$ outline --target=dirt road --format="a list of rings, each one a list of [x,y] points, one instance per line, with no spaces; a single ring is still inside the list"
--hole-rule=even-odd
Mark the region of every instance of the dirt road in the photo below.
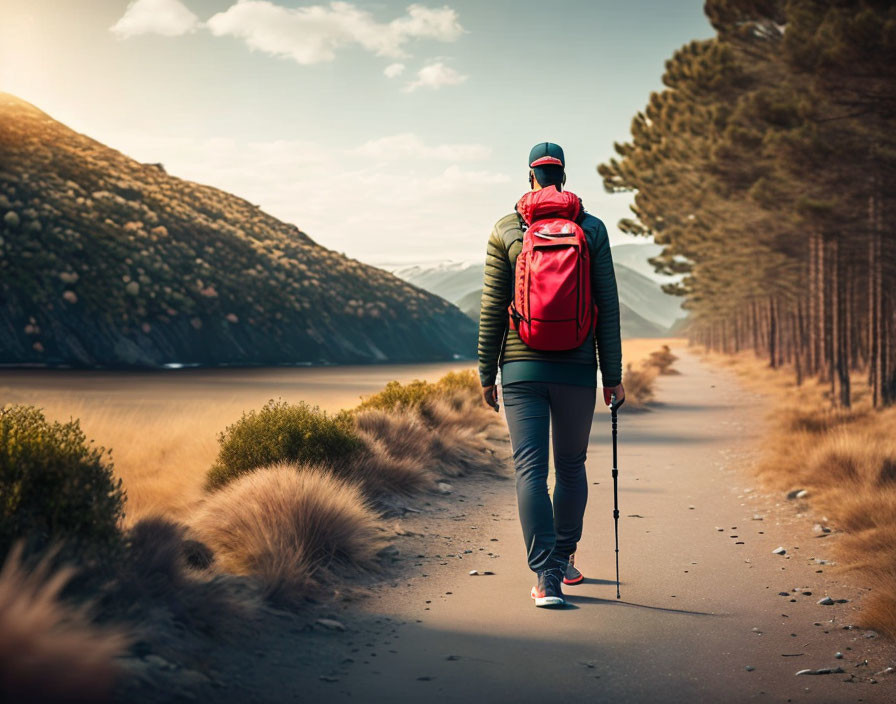
[[[814,538],[811,522],[786,497],[759,493],[745,467],[762,441],[762,399],[739,389],[731,373],[710,367],[679,348],[681,375],[660,378],[660,405],[650,413],[620,413],[620,539],[621,601],[615,599],[608,413],[600,408],[595,420],[588,464],[591,492],[578,559],[588,581],[566,589],[571,606],[560,611],[534,609],[527,594],[531,583],[516,515],[512,482],[458,484],[430,515],[403,520],[403,529],[439,535],[423,556],[424,538],[399,538],[404,578],[379,587],[363,607],[371,616],[361,619],[342,613],[347,632],[318,633],[327,656],[303,658],[301,671],[289,674],[282,700],[390,702],[534,702],[557,701],[669,702],[805,701],[810,702],[896,701],[896,674],[873,675],[895,662],[888,646],[852,624],[861,589],[833,567],[817,562],[830,557],[832,538]],[[797,670],[839,667],[844,673],[795,676]],[[825,595],[850,601],[827,606],[816,604]],[[470,577],[470,569],[496,573]],[[787,555],[771,553],[782,545]]]

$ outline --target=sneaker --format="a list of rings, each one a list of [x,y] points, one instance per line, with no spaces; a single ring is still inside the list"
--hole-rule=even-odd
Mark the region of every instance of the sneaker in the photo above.
[[[563,584],[570,585],[575,585],[584,581],[584,576],[575,566],[575,555],[573,552],[570,556],[565,569],[565,573],[563,579]]]
[[[561,588],[562,568],[552,568],[537,572],[538,580],[537,585],[532,588],[531,597],[534,600],[537,607],[560,607],[566,604]]]

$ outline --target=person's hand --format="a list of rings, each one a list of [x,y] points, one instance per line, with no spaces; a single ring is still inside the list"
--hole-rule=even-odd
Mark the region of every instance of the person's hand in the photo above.
[[[493,384],[482,388],[482,393],[484,401],[488,406],[492,408],[498,413],[499,409],[497,386]]]
[[[614,387],[603,387],[604,400],[606,405],[610,407],[612,400],[612,396],[615,395],[616,407],[621,406],[625,398],[625,393],[623,385],[621,383]]]

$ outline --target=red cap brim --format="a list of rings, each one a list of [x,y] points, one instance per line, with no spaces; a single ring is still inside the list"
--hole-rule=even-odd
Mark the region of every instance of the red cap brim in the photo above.
[[[559,159],[555,157],[548,156],[544,156],[530,163],[530,168],[540,166],[552,165],[563,166],[563,162]]]

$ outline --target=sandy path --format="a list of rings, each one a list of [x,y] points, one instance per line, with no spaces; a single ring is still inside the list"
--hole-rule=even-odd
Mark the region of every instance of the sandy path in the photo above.
[[[744,466],[761,442],[761,399],[738,388],[730,372],[705,365],[679,348],[681,376],[661,377],[658,395],[665,403],[651,413],[620,413],[620,534],[622,601],[615,600],[608,414],[602,408],[595,419],[588,465],[591,494],[578,558],[588,583],[566,589],[572,606],[562,611],[535,610],[527,596],[532,578],[526,566],[511,482],[458,481],[451,496],[432,498],[431,509],[401,521],[404,529],[431,535],[399,539],[401,577],[374,589],[360,616],[354,610],[324,609],[345,621],[348,631],[308,633],[317,653],[289,655],[285,641],[274,636],[254,646],[274,656],[255,664],[249,690],[275,677],[280,684],[261,699],[272,701],[455,702],[525,702],[566,701],[675,702],[805,701],[809,702],[896,701],[896,675],[880,675],[872,685],[872,674],[895,662],[888,646],[859,629],[849,630],[861,589],[814,560],[830,557],[829,542],[812,536],[811,523],[781,496],[760,494]],[[839,666],[846,673],[795,677],[796,670]],[[826,594],[851,601],[826,607],[815,602]],[[495,571],[493,576],[467,576],[470,569]],[[788,558],[771,554],[779,544],[787,548]],[[796,587],[812,593],[779,596]]]

